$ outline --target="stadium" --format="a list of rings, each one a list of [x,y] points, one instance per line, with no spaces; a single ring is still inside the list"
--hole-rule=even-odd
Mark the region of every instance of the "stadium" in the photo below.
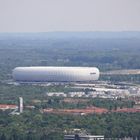
[[[99,76],[99,72],[98,68],[94,67],[16,67],[13,71],[12,75],[14,80],[16,81],[23,82],[81,82],[98,80]]]

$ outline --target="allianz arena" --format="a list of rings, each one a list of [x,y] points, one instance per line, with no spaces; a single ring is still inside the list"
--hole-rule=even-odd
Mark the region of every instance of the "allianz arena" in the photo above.
[[[67,82],[90,81],[98,80],[99,76],[99,72],[98,68],[94,67],[16,67],[13,71],[12,75],[14,80],[16,81],[23,82]]]

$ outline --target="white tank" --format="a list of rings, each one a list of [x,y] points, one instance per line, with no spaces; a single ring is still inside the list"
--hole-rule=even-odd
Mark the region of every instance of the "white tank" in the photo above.
[[[13,71],[12,76],[13,74],[13,78],[15,81],[28,82],[68,82],[85,81],[91,81],[98,80],[99,76],[99,72],[98,68],[94,67],[16,67]]]

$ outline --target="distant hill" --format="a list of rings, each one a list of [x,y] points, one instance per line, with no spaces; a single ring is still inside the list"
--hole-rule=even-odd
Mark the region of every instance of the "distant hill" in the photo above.
[[[72,39],[76,38],[75,39],[81,38],[94,39],[121,39],[136,38],[140,38],[140,32],[130,31],[125,31],[123,32],[47,32],[31,33],[0,33],[0,40],[2,40],[8,38],[15,38],[34,39],[32,40],[37,39],[66,39],[70,38]]]

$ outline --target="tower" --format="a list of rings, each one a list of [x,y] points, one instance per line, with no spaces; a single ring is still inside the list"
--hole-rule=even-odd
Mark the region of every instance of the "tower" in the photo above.
[[[18,104],[19,113],[23,113],[23,98],[21,97],[19,97],[19,106]]]

